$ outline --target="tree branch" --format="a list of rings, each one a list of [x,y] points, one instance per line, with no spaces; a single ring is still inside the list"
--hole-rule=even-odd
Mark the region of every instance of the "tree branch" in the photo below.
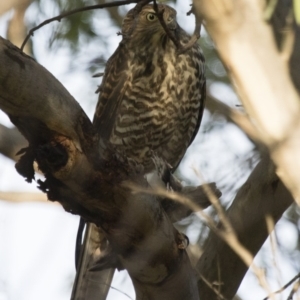
[[[20,192],[1,192],[0,190],[0,198],[1,200],[13,202],[17,203],[22,202],[29,202],[33,201],[36,202],[53,203],[48,201],[47,202],[47,198],[45,194],[40,193]]]
[[[270,295],[269,295],[262,300],[267,300],[272,296],[276,294],[282,293],[282,292],[298,279],[300,278],[300,273],[299,273],[295,276],[287,283],[278,290],[274,292]]]
[[[35,160],[47,179],[43,182],[38,180],[41,189],[47,193],[49,200],[59,201],[67,211],[81,215],[86,221],[94,223],[103,230],[110,246],[105,255],[114,258],[130,275],[136,291],[137,299],[147,299],[198,300],[199,298],[196,286],[196,280],[186,252],[182,247],[186,238],[175,229],[155,196],[145,193],[132,193],[125,183],[129,181],[141,187],[147,187],[147,182],[141,174],[141,166],[128,159],[121,153],[116,153],[95,138],[94,129],[90,121],[79,105],[56,79],[46,70],[7,41],[0,37],[0,107],[10,118],[29,142],[29,148],[22,150],[23,155],[17,165],[18,171],[30,181],[34,175],[32,164]]]
[[[41,23],[37,26],[31,29],[30,30],[22,44],[20,49],[23,50],[26,44],[30,37],[31,36],[33,36],[34,32],[44,26],[50,23],[55,21],[59,21],[60,22],[63,18],[82,12],[90,10],[100,9],[113,7],[125,5],[133,3],[145,2],[144,0],[122,0],[124,1],[119,0],[121,1],[116,1],[109,3],[100,4],[82,7],[66,12],[62,13],[59,15],[55,17],[48,19]],[[148,2],[153,1],[151,0],[150,0],[146,2]]]
[[[278,168],[277,173],[292,193],[296,201],[300,205],[300,147],[299,143],[300,129],[300,100],[296,90],[292,83],[286,62],[281,56],[276,47],[272,32],[270,28],[263,19],[260,1],[253,1],[239,0],[234,3],[230,0],[203,0],[194,2],[197,8],[203,13],[208,31],[216,44],[221,58],[226,66],[249,116],[254,120],[261,138],[269,149],[271,156]],[[258,45],[260,50],[256,50]]]
[[[254,256],[260,248],[269,234],[266,224],[266,215],[271,216],[276,224],[284,211],[292,204],[293,199],[289,192],[275,174],[275,169],[269,158],[266,156],[259,163],[246,182],[239,191],[227,213],[227,217],[232,225],[236,233],[239,240]],[[235,294],[248,268],[238,255],[221,239],[211,232],[209,237],[205,245],[204,252],[197,264],[196,269],[208,282],[215,283],[220,288],[219,292],[227,299],[231,299]],[[206,300],[218,299],[213,290],[203,281],[199,274],[198,285],[199,293],[201,299]]]

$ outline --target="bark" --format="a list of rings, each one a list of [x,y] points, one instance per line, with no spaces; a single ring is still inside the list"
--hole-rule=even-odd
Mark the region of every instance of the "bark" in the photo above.
[[[264,20],[262,2],[258,0],[254,1],[244,0],[235,1],[229,0],[204,0],[200,1],[194,1],[195,7],[203,13],[209,33],[216,44],[219,54],[228,70],[247,112],[254,121],[261,140],[268,148],[277,167],[277,173],[292,193],[296,201],[300,204],[300,175],[299,171],[300,165],[300,146],[299,142],[300,126],[300,104],[299,97],[290,77],[286,59],[277,49],[271,28]]]
[[[43,182],[38,180],[41,189],[46,192],[49,200],[59,201],[67,211],[81,215],[87,220],[102,228],[110,245],[105,249],[106,257],[126,269],[131,277],[135,287],[137,299],[199,299],[196,284],[196,279],[184,248],[185,238],[175,229],[155,196],[148,193],[133,193],[126,184],[130,181],[139,186],[147,188],[147,183],[142,175],[142,167],[109,148],[101,141],[96,140],[92,124],[76,101],[50,73],[7,41],[0,38],[0,107],[10,118],[29,142],[29,148],[22,150],[23,155],[17,165],[17,170],[31,182],[34,175],[33,162],[36,161],[47,179]]]
[[[298,110],[292,111],[291,106],[299,106],[298,97],[291,83],[284,53],[279,53],[277,48],[286,52],[282,47],[284,40],[283,30],[287,25],[287,16],[291,8],[291,0],[279,0],[271,20],[277,43],[277,47],[273,39],[271,29],[263,20],[262,14],[257,1],[212,1],[201,0],[194,3],[197,9],[201,9],[205,18],[207,28],[215,42],[220,55],[239,93],[247,112],[256,127],[256,136],[269,147],[272,157],[279,167],[279,173],[266,156],[260,163],[240,190],[227,213],[227,217],[232,224],[241,243],[255,255],[258,251],[268,236],[265,218],[267,214],[273,217],[275,224],[294,199],[275,173],[280,174],[288,186],[289,178],[280,172],[281,168],[299,168],[295,165],[286,164],[276,156],[276,151],[273,147],[271,139],[275,139],[271,128],[267,128],[265,123],[270,122],[270,127],[276,122],[275,128],[275,135],[278,127],[282,127],[281,137],[287,134],[287,140],[278,140],[279,151],[290,151],[284,143],[292,139],[289,130],[285,128],[280,115],[282,110],[286,122],[293,122],[293,117],[298,114]],[[203,255],[198,262],[197,269],[199,275],[198,286],[201,299],[220,299],[212,289],[201,279],[201,275],[210,283],[216,283],[213,287],[227,299],[232,299],[238,288],[248,268],[235,253],[222,240],[211,233],[206,243]],[[300,82],[297,62],[300,56],[299,45],[299,29],[293,24],[295,32],[295,42],[289,65],[292,78],[299,91]],[[296,155],[290,154],[292,162],[299,161]],[[297,192],[290,183],[289,187],[295,196]],[[295,176],[290,182],[299,180]]]
[[[275,173],[275,168],[273,164],[266,155],[257,166],[237,194],[231,206],[227,212],[227,216],[233,227],[241,243],[255,256],[266,239],[269,234],[266,223],[266,215],[271,216],[275,223],[279,220],[283,213],[292,203],[293,199],[290,193]],[[215,283],[215,288],[227,299],[232,299],[236,292],[248,268],[236,253],[222,240],[212,232],[211,232],[204,248],[204,252],[197,264],[196,268],[199,274],[198,287],[201,300],[208,300],[219,299],[215,292],[201,279],[202,275],[209,283]]]
[[[29,144],[26,140],[20,133],[16,128],[8,128],[0,123],[0,153],[13,160],[17,160],[18,157],[17,152],[22,148],[26,147]]]

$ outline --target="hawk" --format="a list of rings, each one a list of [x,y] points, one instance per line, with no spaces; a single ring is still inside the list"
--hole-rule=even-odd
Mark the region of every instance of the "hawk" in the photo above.
[[[164,160],[175,169],[198,132],[203,113],[205,96],[205,70],[204,59],[198,42],[181,54],[162,26],[158,17],[152,5],[145,5],[138,14],[134,8],[128,12],[123,22],[121,34],[123,38],[118,47],[107,63],[102,82],[99,89],[100,93],[93,122],[98,137],[108,142],[127,156],[144,166],[144,173],[150,172],[155,169],[153,158],[153,153]],[[189,42],[191,37],[179,26],[176,20],[176,10],[166,5],[158,5],[158,11],[163,13],[163,18],[166,25],[183,47]],[[78,272],[78,276],[83,282],[78,289],[81,293],[83,290],[87,299],[95,299],[100,294],[98,290],[87,291],[84,284],[83,272]],[[83,220],[81,220],[77,241],[76,262],[82,264],[88,260],[79,260]],[[73,299],[80,298],[75,283]],[[100,271],[98,275],[93,272],[93,281],[99,274],[99,280],[103,279]],[[86,240],[84,249],[88,249],[89,240]],[[92,227],[89,226],[86,232],[92,231]],[[88,284],[86,277],[85,284]],[[78,278],[76,282],[81,282]]]
[[[99,98],[93,122],[99,137],[107,141],[130,158],[143,165],[146,173],[154,170],[154,164],[152,159],[153,153],[162,158],[175,169],[193,140],[199,128],[203,113],[205,96],[205,69],[204,58],[198,42],[182,54],[178,54],[177,48],[162,26],[152,5],[147,5],[137,14],[134,8],[128,12],[123,22],[121,34],[123,38],[118,47],[107,63],[100,89]],[[183,46],[189,42],[191,37],[179,26],[176,20],[176,11],[169,6],[160,4],[157,10],[162,13],[165,24]]]

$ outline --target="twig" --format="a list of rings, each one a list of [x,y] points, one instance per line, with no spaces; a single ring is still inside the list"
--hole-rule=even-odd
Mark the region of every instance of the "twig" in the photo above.
[[[134,299],[128,294],[119,289],[112,286],[111,285],[104,282],[100,282],[92,280],[91,281],[91,282],[95,282],[95,283],[107,286],[109,286],[109,288],[115,290],[120,293],[127,297],[128,298],[132,300]]]
[[[227,300],[222,294],[220,291],[215,288],[215,285],[218,285],[218,287],[223,283],[218,283],[218,284],[214,282],[214,283],[209,282],[198,270],[197,272],[198,274],[201,279],[209,288],[213,290],[213,292],[217,295],[219,299],[223,300]]]
[[[156,0],[154,0],[153,3],[153,7],[155,12],[156,12],[158,19],[160,22],[168,37],[172,40],[178,50],[179,49],[181,48],[181,44],[179,40],[175,35],[174,32],[169,29],[165,22],[163,17],[164,11],[164,9],[163,9],[159,11],[158,6]]]
[[[22,44],[20,50],[21,48],[22,52],[26,44],[30,37],[31,36],[33,36],[35,31],[48,24],[54,21],[59,21],[59,22],[64,18],[75,14],[81,12],[87,11],[89,10],[100,9],[119,6],[125,5],[133,3],[145,2],[145,0],[125,0],[121,1],[117,1],[109,3],[87,6],[68,11],[68,12],[61,13],[61,14],[55,17],[46,20],[31,29],[30,30]],[[141,7],[143,6],[142,4]]]
[[[270,289],[266,281],[262,270],[256,266],[253,262],[253,256],[239,241],[237,237],[230,224],[228,225],[229,221],[224,214],[221,213],[221,217],[224,225],[224,223],[228,226],[223,229],[217,227],[212,218],[207,215],[202,209],[199,205],[193,202],[188,198],[178,193],[174,192],[170,192],[165,189],[161,188],[156,188],[156,190],[141,187],[130,182],[124,182],[124,186],[131,188],[133,193],[140,193],[138,192],[149,194],[165,197],[178,202],[189,207],[193,211],[198,213],[205,221],[208,227],[217,235],[226,242],[231,249],[237,253],[237,254],[247,266],[249,266],[254,273],[258,279],[261,285],[265,288],[267,292],[270,292]],[[208,190],[208,197],[214,197],[213,192]],[[215,200],[211,201],[215,203]]]
[[[275,230],[275,223],[273,218],[268,213],[266,216],[266,222],[268,233],[269,233],[270,241],[272,256],[272,262],[274,267],[276,271],[277,279],[278,286],[282,286],[282,280],[280,272],[278,265],[276,261],[277,253],[277,242]]]
[[[271,291],[269,286],[266,280],[263,270],[256,266],[253,262],[253,256],[251,252],[240,243],[237,236],[235,231],[225,213],[223,208],[220,203],[218,198],[214,194],[208,184],[204,184],[203,188],[216,211],[222,225],[224,229],[217,234],[230,246],[232,250],[236,252],[244,262],[253,272],[256,276],[261,286],[269,293]],[[204,181],[203,177],[195,168],[194,171],[198,177]]]
[[[296,276],[291,279],[291,280],[278,290],[269,295],[262,300],[267,300],[271,297],[270,296],[281,293],[283,291],[292,284],[295,280],[300,279],[300,274],[299,272]]]
[[[293,297],[295,293],[296,293],[300,286],[300,280],[298,280],[294,285],[287,299],[288,300],[293,300]]]
[[[139,14],[141,11],[143,7],[144,6],[153,0],[140,0],[135,2],[139,3],[135,6],[134,11],[135,9],[135,15]]]
[[[92,75],[93,78],[100,77],[102,77],[104,74],[104,72],[100,72],[98,73],[94,73],[96,74]]]
[[[196,22],[195,26],[194,33],[188,42],[188,43],[183,46],[180,42],[180,40],[175,36],[174,32],[169,29],[165,22],[164,17],[163,19],[164,9],[159,10],[158,7],[156,0],[154,0],[153,3],[153,7],[161,24],[167,35],[173,42],[177,49],[177,53],[178,55],[182,54],[191,48],[197,41],[200,37],[201,26],[202,22],[202,18],[194,13],[193,7],[187,14],[188,15],[192,14],[191,13],[195,14],[195,22]]]
[[[181,54],[193,47],[193,46],[197,41],[200,37],[202,35],[200,35],[203,19],[201,15],[197,13],[200,10],[195,10],[194,8],[194,4],[193,4],[191,9],[187,14],[187,15],[194,14],[195,16],[195,27],[194,32],[190,39],[188,43],[183,46],[181,44],[181,48],[178,50],[178,54]]]

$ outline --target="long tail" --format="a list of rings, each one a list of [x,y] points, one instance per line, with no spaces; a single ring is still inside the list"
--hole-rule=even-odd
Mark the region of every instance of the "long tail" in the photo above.
[[[115,269],[112,268],[103,270],[92,270],[92,268],[99,259],[101,255],[100,247],[101,239],[103,238],[102,234],[99,230],[94,224],[88,223],[85,233],[83,244],[81,247],[80,254],[76,254],[79,260],[76,264],[77,271],[72,293],[71,300],[105,300],[107,296],[112,280]],[[79,229],[82,228],[83,231],[82,220]],[[79,236],[78,240],[81,241],[81,237]],[[78,245],[75,246],[78,248]]]

